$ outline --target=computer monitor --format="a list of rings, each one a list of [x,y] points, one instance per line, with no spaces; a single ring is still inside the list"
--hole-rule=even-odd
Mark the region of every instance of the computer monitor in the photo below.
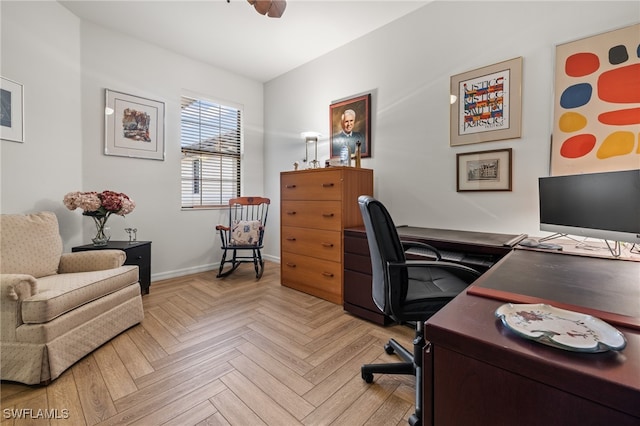
[[[627,242],[640,244],[640,169],[623,171],[544,177],[539,178],[540,230],[562,234],[589,237],[619,242]]]

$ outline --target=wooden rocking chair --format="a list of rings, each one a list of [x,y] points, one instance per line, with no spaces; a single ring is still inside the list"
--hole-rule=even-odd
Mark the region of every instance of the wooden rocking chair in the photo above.
[[[216,230],[219,231],[222,244],[223,253],[219,268],[218,278],[228,276],[242,263],[253,263],[256,274],[256,279],[260,279],[264,269],[264,262],[261,255],[261,250],[263,246],[263,239],[270,199],[261,197],[240,197],[229,200],[229,225],[216,225]],[[226,263],[230,263],[230,268],[224,271]],[[232,251],[231,258],[227,259],[228,251]],[[241,255],[237,252],[244,252],[247,254]]]

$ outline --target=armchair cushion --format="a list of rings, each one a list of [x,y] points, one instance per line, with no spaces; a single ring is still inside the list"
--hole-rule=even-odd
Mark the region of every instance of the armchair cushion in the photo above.
[[[0,263],[3,273],[7,274],[11,273],[26,274],[39,278],[57,273],[63,246],[59,231],[57,217],[51,212],[42,212],[33,214],[21,215],[23,214],[2,215],[0,219],[0,226],[2,230],[2,239],[0,239]]]
[[[138,282],[138,271],[137,266],[125,266],[120,268],[98,271],[48,276],[38,279],[39,292],[22,301],[22,318],[24,324],[36,324],[48,322],[87,303],[105,296]]]

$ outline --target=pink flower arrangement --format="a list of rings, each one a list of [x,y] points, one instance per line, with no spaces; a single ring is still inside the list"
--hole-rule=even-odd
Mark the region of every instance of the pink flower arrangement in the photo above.
[[[77,208],[84,210],[83,215],[99,217],[106,217],[115,214],[123,216],[132,212],[135,207],[135,202],[125,194],[107,190],[102,192],[71,192],[65,195],[63,201],[64,205],[70,210],[74,210]]]

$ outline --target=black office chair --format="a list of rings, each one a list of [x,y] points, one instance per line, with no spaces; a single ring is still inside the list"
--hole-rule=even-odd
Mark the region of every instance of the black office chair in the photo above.
[[[426,343],[423,336],[424,322],[444,306],[478,277],[480,273],[471,268],[458,264],[442,261],[440,254],[434,247],[416,242],[401,242],[392,219],[383,204],[372,197],[363,195],[357,199],[363,216],[369,246],[372,265],[372,294],[375,303],[382,312],[398,323],[415,323],[415,334],[413,355],[392,338],[385,346],[385,351],[389,354],[395,353],[405,362],[389,364],[368,364],[361,367],[362,378],[368,383],[372,383],[374,373],[415,375],[416,379],[416,411],[409,419],[410,425],[422,425],[422,353]],[[404,250],[417,246],[433,251],[435,260],[406,260]]]

